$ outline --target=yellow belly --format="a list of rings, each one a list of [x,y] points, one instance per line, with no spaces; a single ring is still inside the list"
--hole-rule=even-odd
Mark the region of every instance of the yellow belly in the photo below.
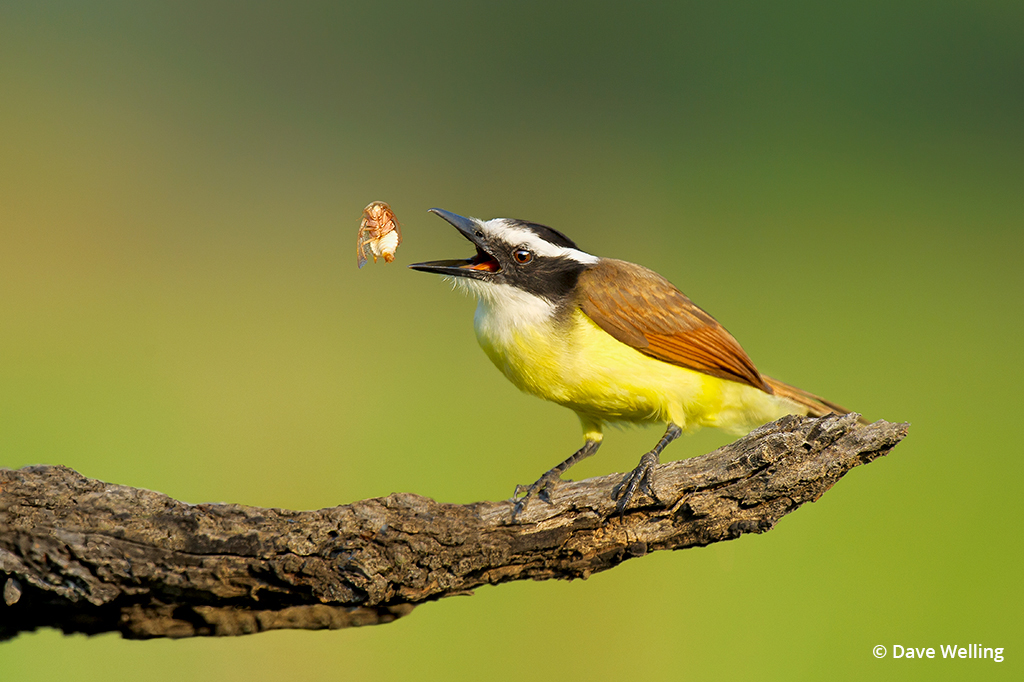
[[[558,324],[553,321],[541,327],[496,330],[478,318],[477,333],[480,344],[493,363],[520,389],[570,408],[599,428],[604,422],[672,422],[689,432],[707,425],[740,433],[786,414],[800,412],[799,406],[746,385],[721,379],[651,358],[614,339],[577,309],[570,319]]]

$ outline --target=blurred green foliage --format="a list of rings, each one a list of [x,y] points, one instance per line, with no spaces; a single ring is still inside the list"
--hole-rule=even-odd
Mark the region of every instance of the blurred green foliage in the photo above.
[[[640,262],[666,275],[730,329],[763,371],[878,418],[911,421],[910,436],[891,456],[851,474],[816,505],[802,509],[769,534],[676,554],[656,554],[578,583],[512,584],[429,605],[397,624],[346,632],[282,632],[226,640],[134,642],[39,632],[0,646],[3,680],[506,679],[514,677],[696,679],[1020,679],[1021,449],[1019,445],[1024,229],[1024,7],[1020,2],[718,3],[414,3],[403,1],[367,3],[3,3],[0,19],[0,467],[59,462],[99,479],[156,489],[182,499],[311,509],[404,490],[454,502],[504,498],[579,446],[578,424],[571,412],[520,394],[491,367],[472,337],[472,302],[402,264],[469,253],[453,229],[425,212],[435,206],[478,217],[513,216],[551,224],[592,252]],[[377,198],[392,203],[405,232],[397,264],[355,269],[355,235],[362,206]],[[1006,663],[875,660],[873,645],[935,646],[957,642],[1008,647]],[[630,469],[659,432],[612,432],[600,454],[573,469],[576,478]],[[671,457],[695,456],[728,440],[709,431],[671,446]]]

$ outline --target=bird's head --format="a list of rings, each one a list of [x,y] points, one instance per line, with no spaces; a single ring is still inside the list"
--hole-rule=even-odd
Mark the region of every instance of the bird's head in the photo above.
[[[453,277],[456,283],[483,298],[496,298],[509,288],[537,296],[553,303],[561,302],[572,293],[580,273],[598,262],[598,258],[579,249],[573,241],[560,232],[544,225],[515,219],[497,218],[486,221],[465,217],[437,208],[430,210],[451,224],[476,247],[476,253],[468,259],[434,261],[412,264],[409,268]]]

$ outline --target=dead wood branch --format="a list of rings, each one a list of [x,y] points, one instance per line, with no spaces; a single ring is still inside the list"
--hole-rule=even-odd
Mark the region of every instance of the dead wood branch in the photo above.
[[[383,623],[409,613],[414,605],[491,584],[521,579],[582,578],[655,550],[688,548],[770,530],[781,517],[822,495],[850,469],[886,454],[906,435],[907,425],[884,422],[859,427],[856,415],[814,418],[787,417],[702,457],[662,464],[654,486],[660,503],[640,495],[623,517],[615,516],[612,489],[624,476],[617,474],[561,485],[552,502],[532,501],[518,523],[511,522],[509,501],[448,505],[412,494],[398,494],[315,511],[264,509],[232,504],[187,504],[155,492],[88,479],[65,467],[39,466],[0,471],[0,639],[45,626],[86,633],[116,631],[133,638],[244,634],[279,628],[321,629]]]

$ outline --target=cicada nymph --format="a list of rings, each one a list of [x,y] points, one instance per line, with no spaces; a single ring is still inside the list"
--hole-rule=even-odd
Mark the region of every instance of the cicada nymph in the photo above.
[[[380,256],[388,263],[394,260],[396,251],[401,242],[401,236],[399,225],[391,208],[387,203],[380,201],[375,201],[366,206],[363,212],[357,239],[357,264],[360,269],[367,263],[367,250],[372,256],[375,263]]]

